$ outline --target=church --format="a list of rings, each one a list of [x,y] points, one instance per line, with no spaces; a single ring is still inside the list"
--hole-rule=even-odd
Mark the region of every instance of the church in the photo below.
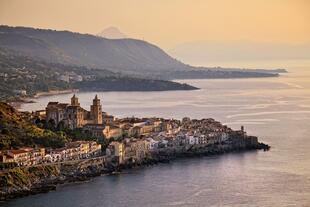
[[[46,119],[49,123],[52,119],[57,127],[60,122],[67,127],[71,129],[80,128],[88,124],[103,125],[103,117],[102,106],[97,96],[97,94],[93,100],[93,104],[90,107],[90,111],[85,110],[81,107],[78,99],[75,94],[71,99],[71,104],[65,103],[53,102],[49,102],[46,108]]]

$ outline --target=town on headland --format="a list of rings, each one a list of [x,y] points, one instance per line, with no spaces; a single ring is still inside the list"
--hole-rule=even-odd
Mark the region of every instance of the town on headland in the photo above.
[[[118,118],[103,111],[100,99],[96,94],[89,111],[80,106],[78,96],[73,95],[70,103],[49,102],[45,109],[32,112],[20,112],[7,104],[0,101],[0,201],[28,195],[55,190],[58,184],[86,180],[94,176],[117,173],[124,169],[155,164],[161,162],[166,162],[179,157],[186,157],[222,154],[222,153],[261,149],[268,150],[269,146],[258,141],[257,137],[248,135],[242,125],[240,130],[234,130],[211,118],[198,120],[186,117],[181,120],[152,117],[148,118],[138,118],[134,117]]]

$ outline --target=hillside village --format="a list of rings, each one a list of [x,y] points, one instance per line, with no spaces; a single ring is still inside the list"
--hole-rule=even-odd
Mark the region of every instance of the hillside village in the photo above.
[[[84,135],[96,139],[97,141],[80,141],[68,142],[64,147],[58,148],[45,148],[38,146],[32,148],[28,146],[17,149],[6,150],[2,150],[0,155],[2,163],[14,163],[18,166],[29,166],[38,165],[46,163],[53,163],[84,159],[89,159],[103,156],[107,162],[113,162],[117,164],[140,163],[147,159],[151,159],[155,156],[167,153],[183,154],[191,151],[194,149],[205,149],[215,146],[228,146],[232,145],[249,146],[254,148],[259,144],[257,138],[246,134],[242,126],[240,130],[235,131],[215,120],[210,118],[199,120],[186,117],[181,120],[157,118],[117,118],[103,111],[100,99],[96,94],[89,111],[81,107],[77,96],[73,95],[70,103],[48,102],[46,109],[30,113],[24,112],[23,115],[30,121],[41,119],[52,125],[73,130],[77,129],[81,130]],[[98,140],[104,140],[108,142],[107,146],[103,147]]]

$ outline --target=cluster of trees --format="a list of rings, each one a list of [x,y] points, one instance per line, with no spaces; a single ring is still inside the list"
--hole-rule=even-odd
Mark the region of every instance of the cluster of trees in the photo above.
[[[40,128],[34,124],[31,123],[23,118],[20,113],[6,103],[0,102],[0,150],[12,149],[17,148],[28,146],[32,147],[35,146],[40,146],[56,148],[64,146],[69,140],[65,134],[60,131],[54,131],[49,128]]]

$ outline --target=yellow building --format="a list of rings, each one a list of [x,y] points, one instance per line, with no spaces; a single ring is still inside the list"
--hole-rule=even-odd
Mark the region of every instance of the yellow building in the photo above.
[[[114,137],[117,138],[122,136],[123,132],[123,130],[121,128],[114,126],[107,125],[103,131],[105,138],[109,139],[110,138]]]
[[[125,150],[124,145],[123,143],[112,141],[114,142],[111,142],[106,151],[107,156],[109,156],[113,158],[116,158],[119,163],[123,163],[125,154]]]

